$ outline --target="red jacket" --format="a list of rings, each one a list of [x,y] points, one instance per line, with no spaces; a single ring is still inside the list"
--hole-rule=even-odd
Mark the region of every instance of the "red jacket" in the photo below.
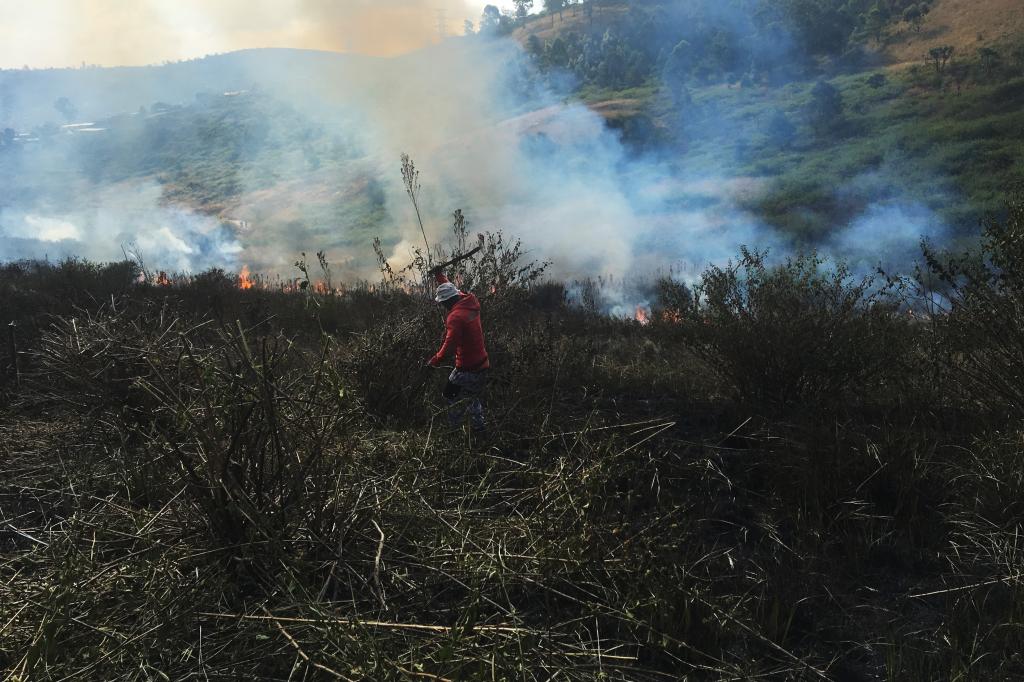
[[[473,293],[461,294],[459,301],[448,312],[446,323],[446,334],[443,344],[430,363],[435,365],[439,364],[450,351],[454,349],[455,355],[455,368],[469,371],[478,371],[489,368],[489,359],[484,345],[480,314],[480,302]],[[449,281],[443,274],[437,274],[436,279],[439,284]]]

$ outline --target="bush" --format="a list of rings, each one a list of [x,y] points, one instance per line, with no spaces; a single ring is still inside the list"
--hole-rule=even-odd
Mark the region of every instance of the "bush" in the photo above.
[[[839,90],[828,81],[819,81],[811,91],[811,98],[806,107],[806,114],[811,125],[817,134],[821,135],[837,129],[841,125],[844,106],[843,97]]]
[[[949,316],[935,320],[939,330],[943,335],[946,362],[963,387],[974,400],[995,412],[1024,420],[1024,274],[1024,197],[1019,196],[1009,203],[1005,218],[990,218],[984,228],[981,253],[968,253],[960,257],[944,257],[928,247],[925,252],[928,270],[942,284],[943,292],[951,301]]]
[[[332,504],[337,462],[327,463],[328,454],[335,455],[360,404],[346,389],[327,341],[320,353],[304,351],[281,334],[258,335],[241,327],[214,330],[208,321],[190,322],[150,305],[140,314],[106,311],[77,320],[60,320],[44,335],[38,355],[49,398],[89,410],[95,418],[95,438],[121,454],[123,471],[135,475],[129,493],[136,503],[163,504],[174,490],[182,489],[203,512],[213,536],[225,543],[259,542],[265,552],[293,551],[298,538],[324,537],[335,519],[308,513],[310,509],[325,509]]]
[[[743,249],[739,261],[724,268],[713,266],[704,272],[696,291],[696,302],[685,319],[697,351],[730,382],[742,398],[776,407],[800,405],[808,407],[834,404],[874,379],[898,361],[903,340],[908,336],[896,314],[896,305],[883,290],[877,289],[871,276],[855,281],[843,263],[825,269],[826,261],[813,254],[787,260],[782,266],[768,267],[764,254]]]

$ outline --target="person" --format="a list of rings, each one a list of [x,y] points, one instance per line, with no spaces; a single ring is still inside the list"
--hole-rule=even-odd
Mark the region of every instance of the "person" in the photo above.
[[[449,425],[456,428],[462,423],[468,410],[472,430],[480,434],[485,431],[484,409],[481,399],[486,383],[490,362],[484,343],[480,314],[481,309],[480,302],[474,294],[461,292],[441,271],[434,274],[437,285],[435,301],[447,309],[445,338],[441,347],[426,363],[432,367],[437,367],[451,351],[455,354],[455,366],[449,377],[442,394],[449,404],[448,417]]]

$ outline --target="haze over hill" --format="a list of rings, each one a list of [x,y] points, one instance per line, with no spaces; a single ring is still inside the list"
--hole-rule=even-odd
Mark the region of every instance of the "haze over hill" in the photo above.
[[[477,18],[486,3],[478,0],[261,0],[150,0],[127,3],[116,0],[39,0],[29,3],[0,0],[5,20],[0,26],[0,68],[61,68],[81,65],[122,66],[154,64],[249,48],[278,47],[323,50],[379,56],[391,56],[407,53],[439,41],[442,34],[461,34],[465,18]]]
[[[514,33],[521,43],[481,37],[455,40],[403,57],[384,59],[299,50],[251,50],[159,67],[1,72],[0,95],[4,123],[15,136],[0,157],[7,184],[0,192],[0,258],[78,255],[107,260],[132,247],[156,267],[190,270],[214,265],[286,272],[298,251],[324,249],[362,275],[372,266],[370,239],[380,234],[399,261],[420,241],[398,172],[398,155],[409,152],[423,173],[422,201],[431,240],[440,239],[454,208],[466,210],[472,227],[507,229],[569,276],[724,260],[742,244],[786,250],[803,245],[822,247],[869,267],[883,255],[896,264],[913,257],[920,237],[968,236],[998,194],[997,186],[1024,174],[1013,150],[1021,89],[1009,56],[997,78],[980,72],[964,80],[971,96],[956,97],[948,77],[934,84],[923,61],[916,75],[894,75],[868,85],[878,45],[894,51],[910,26],[895,18],[883,41],[867,38],[859,63],[808,46],[797,25],[780,25],[767,35],[749,15],[709,3],[601,3],[532,19]],[[818,81],[825,78],[838,95],[839,114],[822,126],[814,119]],[[940,0],[927,17],[942,17],[948,0]],[[943,32],[926,22],[920,35]],[[679,7],[698,23],[682,23]]]

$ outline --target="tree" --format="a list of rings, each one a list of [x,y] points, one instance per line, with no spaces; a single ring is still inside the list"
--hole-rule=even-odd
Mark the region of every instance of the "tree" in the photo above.
[[[888,17],[886,12],[880,4],[876,4],[869,10],[864,19],[864,27],[866,32],[874,38],[877,43],[881,43],[883,39],[885,29],[888,23]]]
[[[536,58],[543,56],[544,52],[544,45],[543,43],[536,34],[530,34],[526,42],[527,51]]]
[[[835,128],[842,119],[843,107],[843,102],[841,94],[837,88],[826,81],[819,81],[811,91],[811,99],[807,107],[807,112],[810,124],[819,134]]]
[[[719,30],[714,33],[709,44],[704,52],[704,61],[711,73],[720,74],[728,72],[733,68],[735,60],[735,51],[732,41],[732,36],[724,30]]]
[[[483,10],[479,24],[479,33],[484,34],[493,34],[498,31],[501,21],[502,16],[498,7],[494,5],[486,5]]]
[[[549,63],[559,66],[567,65],[569,60],[568,47],[567,43],[562,36],[557,36],[547,47],[547,55]]]
[[[1023,44],[1014,48],[1011,53],[1011,56],[1019,72],[1024,72],[1024,44]]]
[[[887,78],[884,73],[878,72],[866,79],[867,84],[874,89],[878,89],[884,86],[887,82]]]
[[[533,0],[512,0],[515,7],[515,14],[518,19],[524,19],[528,14],[534,3]]]
[[[666,83],[672,87],[685,83],[694,65],[694,52],[690,42],[681,39],[674,47],[666,60],[664,74]]]
[[[552,26],[554,23],[554,13],[557,12],[561,18],[567,0],[544,0],[544,8],[551,16]]]
[[[995,49],[987,47],[978,48],[978,54],[981,66],[987,79],[992,79],[1002,64],[1002,58],[1000,53]]]
[[[0,143],[4,146],[10,146],[13,144],[16,137],[16,131],[11,128],[4,128],[0,136]]]
[[[920,33],[924,18],[929,10],[928,4],[923,3],[911,5],[904,10],[903,16],[903,20],[911,25],[916,33]]]
[[[781,149],[786,149],[792,144],[796,137],[797,129],[782,110],[775,110],[769,118],[766,124],[765,129],[766,136],[772,144]]]
[[[467,19],[464,22],[464,35],[470,36],[475,35],[474,24],[471,20]]]
[[[69,122],[73,121],[77,114],[77,110],[76,108],[67,97],[59,97],[54,103],[54,108],[63,115],[65,119]]]
[[[514,13],[508,10],[506,10],[501,12],[497,30],[497,34],[500,36],[508,35],[514,30],[516,23],[516,19]]]
[[[948,62],[954,54],[955,48],[949,45],[933,48],[928,53],[938,76],[942,75]]]

